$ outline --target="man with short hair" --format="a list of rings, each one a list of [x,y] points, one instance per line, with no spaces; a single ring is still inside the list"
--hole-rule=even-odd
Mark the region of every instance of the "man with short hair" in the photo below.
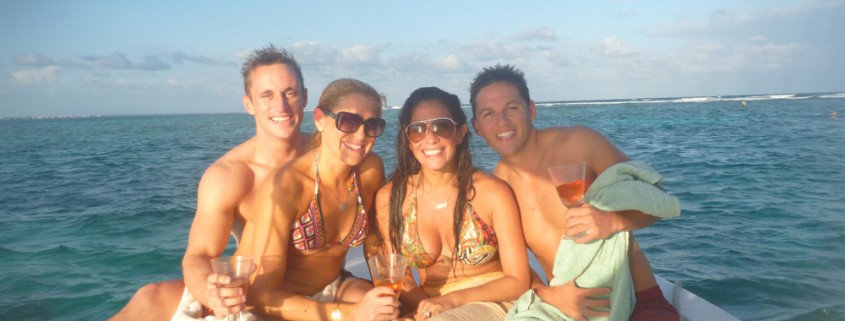
[[[545,271],[548,280],[552,280],[552,271],[561,236],[574,237],[576,243],[585,244],[597,239],[606,239],[619,231],[632,231],[652,224],[660,218],[637,211],[610,212],[587,205],[568,209],[562,205],[546,170],[552,166],[569,163],[586,162],[585,180],[590,183],[612,165],[627,161],[628,157],[601,134],[585,126],[557,127],[538,129],[532,124],[538,112],[535,103],[531,100],[523,72],[510,65],[498,65],[482,69],[470,86],[470,99],[473,115],[472,123],[475,130],[501,157],[493,174],[509,183],[517,197],[527,246],[535,255]],[[630,268],[636,294],[636,304],[630,320],[678,320],[678,313],[663,297],[646,258],[632,236],[629,250]],[[579,288],[571,281],[563,285],[550,287],[537,282],[531,286],[540,298],[576,320],[586,321],[586,317],[607,316],[608,311],[597,311],[592,308],[608,307],[610,300],[596,300],[589,297],[609,294],[610,288]]]
[[[254,195],[263,180],[273,168],[286,164],[304,152],[310,137],[299,132],[308,96],[300,66],[289,51],[270,45],[264,48],[253,51],[241,69],[245,92],[242,100],[245,110],[255,118],[256,132],[254,136],[232,149],[213,163],[205,172],[200,181],[197,194],[197,208],[190,232],[188,245],[182,263],[184,280],[174,280],[148,284],[138,290],[129,303],[111,320],[177,320],[184,317],[193,318],[212,312],[219,316],[239,312],[245,299],[245,293],[240,293],[240,288],[223,288],[230,279],[212,273],[210,259],[221,256],[226,248],[230,232],[238,243],[245,223],[252,220]],[[213,311],[204,311],[194,302],[198,302],[204,307],[213,307]],[[194,313],[185,313],[192,308]]]

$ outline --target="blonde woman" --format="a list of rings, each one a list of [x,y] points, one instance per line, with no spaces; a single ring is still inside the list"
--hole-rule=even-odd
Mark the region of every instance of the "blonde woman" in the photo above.
[[[381,97],[370,85],[354,79],[339,79],[329,84],[322,94],[313,115],[317,131],[314,148],[292,163],[273,171],[258,192],[255,225],[246,227],[244,242],[253,246],[240,248],[237,252],[254,256],[257,261],[258,269],[248,296],[258,313],[287,320],[391,320],[398,316],[397,304],[387,288],[373,288],[369,282],[353,277],[343,269],[345,257],[350,247],[361,245],[367,236],[371,222],[371,210],[375,193],[384,178],[382,161],[377,155],[370,153],[376,139],[384,130],[385,122],[381,117]]]

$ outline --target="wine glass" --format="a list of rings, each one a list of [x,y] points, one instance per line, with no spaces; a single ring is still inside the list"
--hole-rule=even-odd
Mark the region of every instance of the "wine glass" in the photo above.
[[[398,298],[400,293],[407,266],[407,259],[402,255],[395,253],[390,253],[386,254],[376,254],[368,259],[368,265],[375,286],[388,286],[393,290],[395,298]]]
[[[211,262],[213,273],[221,275],[225,275],[230,277],[230,282],[223,286],[227,288],[241,287],[243,295],[246,295],[249,285],[249,277],[253,269],[253,258],[249,256],[220,256],[222,257],[212,258]],[[247,319],[243,311],[236,314],[231,314],[226,316],[224,320],[229,321],[239,321]]]
[[[556,191],[562,203],[568,208],[578,207],[582,205],[586,187],[585,176],[585,162],[577,162],[579,163],[565,164],[548,168],[551,179],[555,186]],[[567,237],[564,232],[564,239],[574,239],[580,237],[581,235],[573,237]]]

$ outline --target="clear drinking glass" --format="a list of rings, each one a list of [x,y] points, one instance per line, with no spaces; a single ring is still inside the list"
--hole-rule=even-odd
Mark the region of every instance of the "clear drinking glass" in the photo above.
[[[378,254],[373,256],[368,259],[368,266],[375,286],[385,286],[389,287],[393,290],[395,298],[398,298],[401,291],[404,277],[407,265],[407,259],[402,255],[394,253]]]
[[[221,256],[223,257],[211,258],[212,269],[215,274],[226,275],[230,277],[231,281],[225,287],[229,288],[240,287],[246,296],[249,285],[249,277],[252,270],[253,258],[249,256]],[[242,311],[237,314],[231,314],[226,316],[223,320],[230,321],[238,321],[245,320],[244,312]]]
[[[562,203],[568,208],[578,207],[582,205],[586,188],[585,175],[586,162],[577,162],[579,163],[565,164],[548,168],[551,179],[555,186],[558,195]],[[580,237],[580,235],[575,237],[566,237],[564,233],[564,238],[569,239]]]

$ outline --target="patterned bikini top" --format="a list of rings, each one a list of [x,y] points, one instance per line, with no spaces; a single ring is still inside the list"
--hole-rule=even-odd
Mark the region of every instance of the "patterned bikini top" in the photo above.
[[[325,225],[320,204],[319,181],[320,181],[317,163],[318,155],[315,155],[315,161],[314,165],[315,173],[315,186],[314,195],[310,203],[307,211],[301,216],[299,220],[295,220],[290,229],[290,245],[299,250],[312,250],[321,247],[330,247],[334,245],[341,245],[351,247],[361,245],[367,236],[367,214],[364,207],[359,187],[357,172],[353,169],[350,190],[355,192],[357,200],[356,216],[350,231],[340,242],[327,243],[325,232]]]
[[[469,265],[480,265],[486,263],[496,255],[498,242],[495,231],[485,223],[474,210],[470,203],[467,203],[463,217],[457,257],[463,263]],[[408,257],[408,265],[417,268],[424,268],[435,264],[437,256],[429,255],[425,250],[420,239],[417,221],[418,220],[416,207],[417,199],[416,189],[412,195],[411,203],[407,212],[403,213],[404,220],[402,242],[400,246],[401,255]]]

